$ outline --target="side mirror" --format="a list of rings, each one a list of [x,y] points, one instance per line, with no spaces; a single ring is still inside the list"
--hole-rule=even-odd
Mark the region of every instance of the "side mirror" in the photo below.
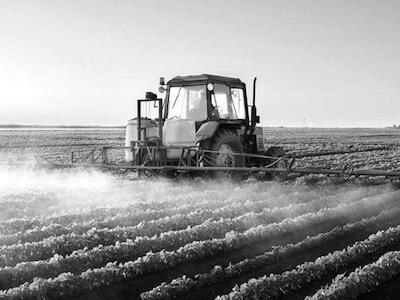
[[[146,97],[144,97],[148,100],[157,100],[157,95],[151,92],[146,92]]]
[[[260,123],[260,116],[257,115],[255,119],[255,121],[256,123]]]
[[[164,77],[160,77],[160,83],[158,83],[162,86],[165,85],[165,78]]]

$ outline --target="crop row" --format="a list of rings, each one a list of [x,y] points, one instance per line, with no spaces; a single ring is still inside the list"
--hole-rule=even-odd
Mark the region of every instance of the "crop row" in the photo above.
[[[175,267],[180,264],[184,264],[245,247],[252,243],[268,240],[286,233],[293,232],[346,217],[350,220],[355,220],[366,215],[377,214],[384,204],[393,198],[393,193],[378,199],[374,197],[361,200],[351,204],[344,204],[334,208],[324,209],[316,213],[310,213],[294,218],[285,219],[281,222],[253,227],[243,233],[237,232],[230,232],[223,238],[192,242],[174,251],[168,251],[162,250],[156,253],[149,252],[144,256],[125,263],[116,262],[135,256],[135,251],[139,251],[138,244],[145,242],[151,248],[154,244],[154,239],[142,238],[136,240],[107,247],[98,247],[88,252],[77,251],[66,257],[56,256],[47,261],[30,262],[18,264],[14,267],[8,267],[0,269],[0,282],[5,282],[9,286],[14,286],[20,283],[28,282],[35,277],[45,277],[32,283],[35,287],[40,283],[41,292],[51,294],[60,292],[60,287],[68,286],[68,291],[72,293],[135,278],[150,273]],[[9,294],[30,293],[34,291],[29,288],[29,282],[10,290]],[[184,236],[174,232],[175,242],[179,243]],[[219,235],[213,230],[207,233],[207,228],[204,228],[205,233],[211,236]],[[60,277],[45,279],[62,273],[73,271]],[[164,245],[163,249],[170,247],[171,239]],[[185,233],[190,237],[195,232],[189,230]],[[161,245],[163,238],[162,234],[159,239]],[[94,268],[102,263],[104,267]],[[65,293],[67,289],[63,288],[61,292]],[[79,275],[80,270],[87,270]]]
[[[284,246],[275,247],[274,249],[256,257],[246,259],[235,264],[230,264],[226,267],[216,266],[208,273],[195,275],[193,279],[185,276],[173,280],[168,284],[164,283],[141,295],[141,299],[165,299],[172,298],[186,294],[195,289],[200,289],[208,285],[218,283],[267,266],[292,257],[299,253],[309,250],[339,239],[344,236],[367,229],[375,224],[381,224],[388,220],[400,217],[400,208],[383,211],[379,215],[361,220],[354,223],[350,223],[342,227],[337,227],[326,233],[322,233],[315,236],[309,237],[295,244],[288,244]]]
[[[345,267],[349,266],[367,256],[380,253],[386,248],[392,245],[397,245],[400,241],[400,225],[394,228],[390,228],[384,231],[380,231],[364,240],[356,243],[340,251],[336,251],[327,255],[318,258],[312,262],[306,262],[292,270],[279,274],[272,274],[256,279],[252,279],[240,286],[235,286],[230,294],[215,298],[221,300],[259,299],[274,299],[299,289],[311,282],[319,280],[328,275],[335,274]]]
[[[325,299],[329,300],[354,299],[363,294],[377,289],[379,285],[392,279],[400,274],[400,251],[387,252],[376,261],[361,268],[358,268],[347,276],[343,274],[337,276],[331,284],[319,290],[312,296],[305,299],[309,300],[321,300]]]
[[[93,228],[83,234],[71,233],[58,236],[53,236],[40,241],[1,247],[0,264],[1,267],[14,265],[20,262],[47,259],[55,254],[66,255],[75,250],[86,248],[90,249],[100,244],[107,246],[119,241],[133,240],[140,236],[151,236],[174,230],[181,230],[189,226],[195,226],[204,222],[209,219],[230,218],[234,218],[234,220],[245,224],[244,230],[257,225],[278,222],[286,218],[298,216],[300,214],[317,211],[322,206],[333,207],[341,201],[337,198],[336,201],[331,201],[324,203],[319,200],[315,200],[305,203],[283,207],[279,207],[271,209],[267,208],[258,213],[249,213],[248,206],[243,206],[237,205],[224,207],[214,211],[210,210],[196,211],[186,215],[179,214],[171,217],[166,217],[146,222],[142,222],[135,226],[97,229]],[[260,209],[253,202],[250,208],[255,209]]]
[[[301,166],[308,167],[324,167],[328,166],[338,168],[342,168],[348,163],[352,168],[357,169],[362,168],[366,168],[378,170],[394,170],[400,166],[400,158],[398,154],[394,154],[386,151],[385,152],[379,151],[374,151],[367,153],[360,153],[356,155],[347,156],[335,158],[328,159],[325,157],[321,157],[309,158],[305,159],[299,163]]]
[[[160,251],[164,249],[172,250],[180,247],[188,243],[198,240],[207,240],[216,237],[221,237],[228,231],[233,230],[244,231],[245,225],[239,221],[233,221],[229,220],[211,221],[207,221],[195,227],[177,231],[165,232],[159,236],[149,237],[138,237],[134,240],[128,240],[124,242],[118,242],[114,245],[106,246],[100,245],[90,250],[82,249],[64,257],[58,254],[48,261],[43,260],[41,261],[25,262],[17,264],[14,268],[7,267],[0,269],[0,278],[7,278],[7,280],[0,280],[3,283],[8,285],[0,288],[9,287],[9,284],[16,284],[31,280],[35,277],[52,277],[64,272],[70,272],[78,274],[88,269],[104,266],[107,262],[114,261],[121,262],[131,260],[144,255],[150,251]]]
[[[67,225],[52,223],[49,225],[35,227],[26,231],[4,235],[0,235],[0,245],[6,246],[14,244],[34,242],[40,241],[50,237],[65,235],[72,233],[81,234],[81,235],[94,228],[99,229],[119,227],[127,227],[138,226],[144,222],[151,222],[158,219],[159,214],[157,212],[148,210],[143,212],[139,211],[131,212],[130,211],[110,217],[99,220],[94,220],[89,218],[86,221],[79,223],[74,222]],[[264,209],[269,207],[270,202],[265,200],[255,201],[243,201],[223,203],[214,203],[214,201],[210,201],[197,205],[206,207],[203,209],[213,210],[213,215],[209,218],[230,217],[234,217],[242,213]],[[315,195],[308,197],[314,200],[297,198],[297,204],[291,204],[296,207],[305,203],[314,203],[316,207],[331,206],[341,202],[350,202],[358,200],[366,195],[373,196],[381,192],[375,189],[371,189],[365,193],[358,190],[352,191],[346,191],[345,195],[341,193],[343,197],[335,195],[327,195],[323,197],[318,197]],[[194,211],[200,211],[191,206],[182,206],[166,212],[167,216],[162,217],[168,219],[168,216],[172,218],[180,214],[187,214]],[[282,201],[275,208],[285,207],[286,201]],[[186,226],[195,224],[188,223]],[[172,230],[167,227],[165,230]]]
[[[211,209],[215,209],[233,203],[241,203],[259,201],[265,201],[265,207],[284,206],[290,203],[299,203],[309,201],[313,199],[334,197],[343,198],[347,198],[347,194],[357,193],[357,191],[340,190],[334,189],[326,191],[323,194],[317,191],[311,190],[306,187],[296,187],[295,189],[288,187],[276,187],[272,183],[267,193],[264,192],[249,194],[247,199],[243,199],[243,194],[240,198],[233,194],[223,199],[219,194],[214,198],[209,195],[205,197],[199,192],[185,195],[187,201],[181,204],[173,199],[166,201],[150,201],[145,203],[141,202],[124,207],[102,208],[93,209],[87,212],[45,217],[46,218],[13,219],[6,221],[0,222],[0,234],[5,235],[20,234],[33,229],[38,229],[59,224],[66,226],[73,224],[87,223],[89,221],[104,221],[108,220],[109,216],[122,216],[127,214],[131,215],[135,213],[139,215],[141,211],[148,213],[152,211],[165,210],[164,212],[160,212],[160,215],[169,216],[173,214],[190,212],[198,208]],[[371,188],[365,192],[368,195],[374,195],[380,192],[378,189]],[[127,227],[133,225],[123,225]],[[2,240],[0,235],[0,241]]]
[[[73,223],[78,224],[84,223],[90,220],[91,222],[108,220],[109,216],[132,214],[140,215],[143,211],[145,213],[151,212],[158,213],[161,215],[170,215],[171,213],[175,214],[179,212],[184,213],[192,211],[201,208],[215,209],[228,204],[241,202],[244,203],[243,199],[237,199],[234,197],[210,201],[210,198],[206,197],[202,198],[198,198],[192,201],[190,199],[181,204],[177,201],[173,200],[156,202],[158,201],[151,201],[147,203],[142,203],[142,202],[124,207],[100,208],[93,209],[82,213],[77,213],[55,216],[50,216],[45,218],[13,219],[6,221],[0,222],[0,234],[5,235],[28,231],[34,229],[56,224],[66,226]],[[268,198],[262,199],[267,207],[270,199]],[[271,201],[275,204],[280,204],[275,201]],[[187,194],[186,196],[190,198]]]
[[[79,250],[65,257],[59,254],[56,268],[46,269],[45,273],[32,270],[32,274],[39,276],[54,276],[62,272],[71,271],[75,273],[79,273],[87,268],[97,267],[109,261],[128,259],[132,259],[144,254],[148,251],[158,251],[164,249],[171,249],[179,247],[196,240],[200,240],[216,238],[220,237],[227,232],[233,230],[240,232],[260,224],[268,223],[305,212],[317,203],[312,203],[310,208],[306,203],[297,208],[292,206],[283,208],[267,209],[259,213],[247,213],[233,219],[223,219],[216,221],[206,221],[199,225],[182,230],[164,232],[160,236],[146,237],[141,236],[131,240],[125,238],[126,242],[118,242],[114,245],[103,247],[103,245],[96,247],[91,250]],[[74,237],[79,237],[76,235],[70,235],[54,238],[53,240],[47,239],[42,242],[29,243],[7,247],[3,247],[1,257],[3,260],[3,264],[11,264],[18,261],[26,261],[23,263],[16,266],[18,267],[23,266],[29,269],[28,266],[37,266],[38,262],[29,263],[28,261],[41,256],[52,257],[52,251],[66,250],[73,247]],[[88,245],[90,241],[94,241],[93,245],[97,246],[99,240],[107,240],[99,235],[101,233],[105,234],[107,233],[112,234],[111,229],[106,232],[97,230],[87,232],[89,234],[81,239],[75,238],[75,247],[82,246],[86,243]],[[134,235],[138,228],[118,228],[118,233],[122,235]],[[43,262],[47,265],[54,265],[50,263]],[[94,257],[96,262],[92,262]],[[71,269],[71,265],[76,267]],[[194,218],[199,217],[195,215]],[[151,229],[151,222],[149,228]]]
[[[252,202],[248,201],[244,202],[237,202],[229,203],[224,206],[220,202],[218,207],[201,209],[191,206],[181,207],[167,210],[169,211],[164,210],[164,217],[156,218],[161,215],[154,211],[141,211],[132,213],[118,214],[112,217],[108,217],[102,220],[91,220],[80,223],[74,223],[69,225],[53,224],[41,227],[36,227],[30,230],[7,235],[0,235],[0,245],[10,245],[18,243],[26,243],[44,240],[45,238],[70,234],[72,233],[83,234],[89,230],[98,229],[138,226],[142,226],[147,222],[152,222],[153,226],[158,226],[153,222],[157,221],[169,223],[172,221],[178,225],[182,222],[178,220],[184,215],[189,214],[189,217],[195,214],[200,215],[209,215],[205,218],[228,218],[237,216],[243,213],[254,211],[258,211],[266,208],[267,203],[263,200]],[[196,225],[192,223],[187,223],[184,227]],[[165,224],[168,232],[168,224]],[[171,213],[176,212],[176,214]]]
[[[176,215],[172,217],[167,217],[147,222],[142,222],[136,226],[128,227],[118,227],[111,229],[100,229],[94,228],[83,234],[78,234],[74,233],[47,238],[39,242],[26,243],[7,246],[1,248],[0,263],[1,267],[15,265],[16,263],[30,261],[45,259],[55,254],[66,255],[76,250],[87,248],[93,248],[98,245],[108,246],[120,241],[134,240],[142,238],[143,243],[145,241],[144,237],[155,236],[151,238],[156,248],[157,242],[162,238],[153,235],[162,234],[163,238],[169,235],[178,234],[184,236],[181,242],[187,241],[186,232],[192,232],[204,227],[208,230],[223,230],[218,227],[226,225],[226,231],[233,230],[245,230],[247,226],[243,223],[258,222],[265,219],[265,215],[269,216],[269,209],[259,214],[254,213],[230,220],[230,218],[212,222],[209,220],[214,216],[217,220],[223,216],[214,215],[211,211],[202,211],[190,213],[189,215]],[[191,237],[197,239],[199,236],[191,234]],[[171,240],[162,243],[167,244]],[[154,249],[149,246],[149,250]]]
[[[208,209],[204,210],[191,208],[181,209],[179,213],[168,215],[177,209],[167,212],[165,216],[159,214],[152,211],[120,214],[97,221],[92,220],[80,223],[75,223],[68,225],[53,224],[42,227],[35,227],[34,229],[9,235],[0,235],[0,245],[10,245],[18,243],[27,243],[41,241],[50,237],[75,234],[84,235],[89,231],[98,230],[103,231],[120,228],[124,226],[131,227],[133,226],[142,227],[148,223],[157,226],[154,222],[158,221],[167,223],[166,227],[168,223],[175,222],[178,226],[181,222],[178,220],[188,212],[189,218],[195,214],[200,215],[207,215],[206,218],[219,217],[223,217],[224,211],[226,215],[233,214],[240,210],[245,212],[252,208],[255,208],[257,204],[245,205],[233,204],[212,210]],[[194,224],[189,222],[185,227]]]
[[[88,212],[80,214],[70,214],[58,216],[54,216],[45,218],[15,219],[0,223],[0,232],[6,240],[6,235],[19,234],[26,232],[36,232],[38,229],[56,225],[68,226],[72,224],[76,226],[78,231],[87,230],[93,227],[98,227],[102,228],[106,227],[125,226],[132,226],[133,223],[137,224],[143,221],[172,215],[180,213],[188,213],[199,208],[203,208],[216,209],[230,203],[234,203],[233,199],[227,199],[223,201],[211,201],[207,198],[194,203],[187,203],[183,205],[172,205],[165,208],[156,206],[148,208],[140,208],[141,204],[108,209],[104,208],[92,210]]]

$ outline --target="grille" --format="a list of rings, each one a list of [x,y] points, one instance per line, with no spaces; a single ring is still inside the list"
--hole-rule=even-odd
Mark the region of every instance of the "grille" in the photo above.
[[[263,151],[265,150],[264,146],[264,142],[263,135],[258,135],[256,136],[257,144],[257,150],[259,151]]]

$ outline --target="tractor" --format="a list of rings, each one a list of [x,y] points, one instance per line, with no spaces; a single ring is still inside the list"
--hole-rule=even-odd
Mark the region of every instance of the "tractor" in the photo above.
[[[209,175],[213,178],[223,178],[240,179],[252,176],[262,180],[284,181],[290,173],[292,178],[311,174],[343,176],[347,178],[354,176],[380,177],[400,179],[399,170],[386,171],[369,169],[355,169],[348,163],[341,168],[303,166],[294,160],[315,157],[350,154],[359,152],[386,151],[393,153],[396,149],[389,146],[353,148],[336,150],[286,154],[281,147],[264,148],[263,129],[257,125],[260,121],[256,107],[256,77],[253,82],[252,105],[248,103],[246,85],[240,79],[204,74],[192,76],[176,76],[166,83],[161,77],[159,92],[165,94],[164,100],[151,92],[147,92],[145,98],[137,100],[137,117],[128,121],[126,129],[125,145],[105,145],[101,147],[72,151],[69,156],[62,156],[58,153],[37,157],[43,166],[51,168],[65,168],[74,167],[95,168],[120,174],[133,173],[144,177],[162,176],[173,177]],[[121,155],[125,154],[125,160]]]
[[[283,149],[279,147],[264,148],[263,132],[261,127],[256,126],[260,121],[255,103],[256,97],[256,77],[253,82],[253,94],[252,105],[248,104],[246,85],[241,79],[204,74],[191,76],[177,76],[166,82],[161,76],[159,92],[166,93],[164,102],[152,92],[147,92],[145,99],[137,101],[137,118],[129,120],[126,130],[126,161],[133,165],[146,167],[142,173],[153,175],[163,167],[165,175],[173,176],[177,175],[177,169],[181,172],[186,169],[192,172],[207,170],[213,177],[227,177],[238,178],[244,174],[239,170],[248,168],[272,166],[276,168],[287,168],[288,160],[282,158],[285,154]],[[282,179],[285,174],[281,172],[266,172],[264,178]],[[158,109],[156,117],[143,116],[144,111],[149,112],[149,107]]]

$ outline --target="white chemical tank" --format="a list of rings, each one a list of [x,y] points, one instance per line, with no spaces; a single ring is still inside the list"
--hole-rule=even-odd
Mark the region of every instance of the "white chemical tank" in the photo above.
[[[159,134],[158,128],[155,122],[151,120],[146,118],[141,118],[141,126],[142,130],[141,135],[142,140],[146,135],[146,139],[153,139],[158,138],[158,132]],[[137,130],[137,118],[128,120],[127,127],[126,125],[125,147],[131,147],[131,141],[138,141]],[[134,159],[134,149],[125,149],[125,160],[131,163]]]
[[[164,140],[163,145],[168,146],[173,146],[196,147],[196,135],[195,122],[191,120],[177,119],[170,119],[165,121],[163,128],[163,138]],[[167,149],[167,159],[179,159],[183,150],[177,149]]]

